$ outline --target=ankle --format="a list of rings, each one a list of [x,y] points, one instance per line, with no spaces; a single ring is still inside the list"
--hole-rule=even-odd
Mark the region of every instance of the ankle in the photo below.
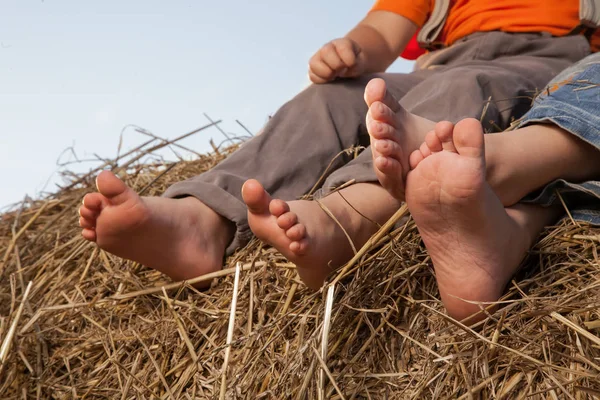
[[[186,207],[189,207],[193,214],[197,216],[197,220],[201,229],[211,232],[211,237],[221,246],[225,249],[230,244],[234,237],[236,230],[236,224],[232,221],[219,214],[207,205],[195,197],[190,196],[179,199],[175,199]]]
[[[518,181],[518,172],[513,166],[513,162],[507,162],[509,149],[504,146],[505,141],[499,140],[497,134],[488,134],[484,136],[485,146],[486,181],[500,200],[504,206],[512,206],[528,193],[519,190],[520,186],[516,184]]]
[[[405,157],[408,162],[408,157],[413,151],[418,149],[424,141],[427,133],[434,129],[435,123],[427,119],[411,113],[403,108],[402,107],[401,116],[402,126],[398,127],[405,138],[405,144],[403,148],[406,152]],[[407,163],[406,174],[409,170]]]
[[[343,194],[345,190],[332,193],[321,200],[323,206],[325,206],[335,218],[338,230],[340,224],[351,239],[356,247],[361,247],[378,229],[380,225],[384,223],[391,214],[383,217],[377,213],[373,215],[372,210],[368,208],[361,202],[354,201],[354,196],[350,193]],[[373,204],[374,208],[383,204]],[[399,206],[389,210],[391,211],[397,209]],[[370,193],[367,188],[364,193]],[[325,217],[332,219],[329,214]],[[381,208],[390,208],[385,206]],[[365,184],[357,184],[356,186]]]

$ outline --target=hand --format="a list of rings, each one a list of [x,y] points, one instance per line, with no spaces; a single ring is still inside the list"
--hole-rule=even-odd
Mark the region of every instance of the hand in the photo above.
[[[324,45],[309,61],[309,76],[312,82],[317,84],[329,82],[339,78],[347,78],[360,76],[365,71],[365,58],[361,48],[356,42],[348,38],[340,38],[332,41]]]

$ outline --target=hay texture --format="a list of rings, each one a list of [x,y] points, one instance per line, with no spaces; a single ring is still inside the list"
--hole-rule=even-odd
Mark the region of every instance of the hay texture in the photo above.
[[[545,232],[523,265],[522,271],[509,285],[501,308],[476,326],[468,327],[447,317],[438,296],[432,265],[414,224],[401,209],[393,219],[404,223],[386,225],[319,293],[308,291],[298,279],[293,266],[281,254],[255,240],[227,260],[222,271],[195,280],[213,281],[210,289],[200,292],[187,283],[174,283],[155,271],[107,253],[81,238],[76,212],[83,196],[93,190],[96,170],[89,174],[67,176],[69,182],[60,191],[42,200],[29,200],[0,216],[0,398],[5,399],[47,398],[128,399],[586,399],[600,398],[600,230],[567,220]],[[147,195],[160,195],[170,184],[206,171],[226,157],[236,146],[197,156],[195,160],[169,163],[151,157],[153,150],[178,143],[154,137],[134,150],[100,166],[114,169],[127,184]]]

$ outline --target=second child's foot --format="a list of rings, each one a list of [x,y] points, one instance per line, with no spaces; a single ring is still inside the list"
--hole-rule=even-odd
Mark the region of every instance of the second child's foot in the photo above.
[[[404,109],[392,95],[387,91],[385,83],[382,79],[377,78],[370,81],[365,90],[365,100],[369,108],[366,120],[367,127],[371,140],[371,149],[373,157],[374,168],[380,183],[391,195],[400,200],[404,200],[405,195],[404,190],[406,176],[410,169],[409,160],[409,155],[421,145],[425,139],[425,135],[434,128],[435,123],[426,119],[410,113]]]
[[[177,199],[154,197],[141,197],[128,187],[110,171],[104,171],[96,178],[98,192],[86,195],[79,211],[82,234],[85,239],[96,242],[100,248],[118,256],[135,261],[164,273],[174,280],[190,279],[218,270],[222,267],[225,248],[233,236],[235,228],[227,223],[224,219],[198,200],[192,197]]]
[[[498,300],[528,249],[531,239],[523,226],[513,219],[486,182],[484,139],[481,125],[477,120],[470,119],[459,122],[454,128],[450,123],[439,123],[427,137],[423,147],[411,154],[411,164],[414,169],[408,174],[406,186],[406,201],[433,262],[441,298],[449,314],[455,318],[461,320],[478,313],[483,305],[468,302],[493,302]],[[473,319],[482,319],[482,313]]]
[[[248,221],[251,229],[256,236],[281,252],[287,259],[296,264],[298,274],[304,283],[312,289],[319,289],[329,274],[349,260],[354,254],[348,238],[340,227],[321,207],[317,201],[299,200],[286,202],[278,199],[272,199],[259,182],[255,180],[248,180],[242,188],[242,196],[248,207]],[[378,228],[376,224],[369,222],[352,209],[339,194],[333,193],[320,201],[336,216],[352,240],[358,250]],[[379,195],[389,196],[379,186],[369,184],[367,190],[374,190]],[[389,201],[383,208],[398,208],[394,201]],[[353,196],[351,192],[347,198]]]

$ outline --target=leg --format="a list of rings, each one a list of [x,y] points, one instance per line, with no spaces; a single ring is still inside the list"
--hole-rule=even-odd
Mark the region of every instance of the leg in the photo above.
[[[582,182],[600,177],[600,162],[597,161],[600,153],[596,147],[580,139],[571,133],[553,124],[533,124],[517,130],[495,134],[485,136],[486,148],[491,150],[486,153],[488,181],[505,206],[514,204],[533,191],[540,188],[557,179],[562,179],[572,182]]]
[[[563,71],[551,81],[535,100],[532,108],[523,118],[517,130],[496,135],[486,135],[486,146],[494,152],[487,157],[489,164],[487,174],[490,183],[502,197],[505,205],[514,203],[530,192],[558,179],[576,183],[597,179],[600,175],[600,134],[597,107],[600,90],[597,83],[600,78],[600,54],[596,53],[588,56]],[[593,202],[600,198],[600,194],[595,184],[585,184],[592,188],[584,190],[581,186],[565,193],[565,201],[573,192],[586,193],[583,197],[588,196]],[[546,186],[543,192],[553,192],[552,187]],[[546,199],[539,204],[549,204],[550,199]]]

